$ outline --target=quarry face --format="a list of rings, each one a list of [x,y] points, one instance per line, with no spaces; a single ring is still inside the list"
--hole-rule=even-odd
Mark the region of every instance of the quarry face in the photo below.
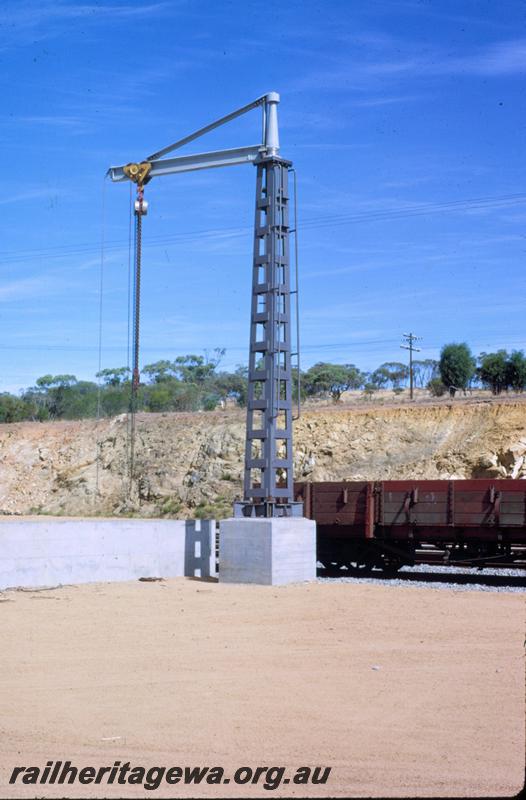
[[[0,426],[0,514],[40,513],[74,515],[109,514],[139,514],[143,516],[218,517],[230,515],[232,500],[242,492],[245,414],[243,410],[229,409],[215,413],[138,414],[135,457],[136,473],[129,487],[127,415],[97,421],[93,420],[21,423]],[[526,401],[515,400],[443,403],[418,406],[364,407],[329,405],[305,411],[295,425],[295,480],[339,480],[502,478],[526,478]]]

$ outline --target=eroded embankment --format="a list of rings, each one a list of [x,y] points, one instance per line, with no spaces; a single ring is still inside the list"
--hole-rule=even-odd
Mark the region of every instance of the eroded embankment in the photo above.
[[[109,420],[0,425],[0,513],[28,514],[32,512],[73,514],[122,513],[193,515],[209,516],[229,513],[232,499],[241,492],[245,414],[239,410],[193,414],[144,414],[137,417],[135,455],[136,479],[130,492],[127,423],[125,415]],[[297,479],[320,480],[410,478],[526,477],[526,402],[519,401],[369,409],[329,408],[306,412],[295,424],[295,473]]]

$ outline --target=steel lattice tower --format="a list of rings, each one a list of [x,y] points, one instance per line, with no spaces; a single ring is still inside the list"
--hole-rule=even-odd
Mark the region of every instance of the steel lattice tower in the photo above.
[[[289,207],[288,174],[291,163],[273,155],[257,164],[256,201],[253,262],[245,461],[244,478],[244,500],[237,508],[237,513],[261,516],[277,516],[301,513],[300,505],[293,502],[292,398],[289,228]]]
[[[139,208],[144,214],[143,186],[154,177],[216,167],[252,163],[257,166],[256,199],[250,337],[246,439],[243,500],[234,504],[234,514],[241,516],[302,516],[302,503],[294,502],[292,433],[291,305],[289,239],[289,202],[288,181],[291,162],[280,158],[277,107],[281,97],[275,92],[270,92],[152,154],[146,160],[110,168],[108,172],[113,181],[131,180],[137,184]],[[165,158],[174,151],[257,107],[262,107],[262,139],[260,144],[204,153]],[[135,327],[134,370],[134,386],[136,391],[139,377],[138,356],[138,318]],[[137,314],[140,288],[140,238],[139,234],[135,277]]]

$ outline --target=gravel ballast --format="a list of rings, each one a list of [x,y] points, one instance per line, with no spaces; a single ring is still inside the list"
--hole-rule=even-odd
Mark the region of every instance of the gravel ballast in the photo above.
[[[391,578],[383,577],[380,570],[375,570],[367,576],[361,577],[346,575],[343,569],[341,575],[317,578],[320,582],[369,584],[374,585],[410,587],[453,590],[458,591],[476,591],[505,593],[509,592],[522,594],[526,591],[526,573],[524,569],[499,568],[490,568],[482,570],[470,567],[450,567],[439,565],[418,565],[413,567],[407,566],[402,567],[396,577]],[[437,576],[434,581],[432,576]]]

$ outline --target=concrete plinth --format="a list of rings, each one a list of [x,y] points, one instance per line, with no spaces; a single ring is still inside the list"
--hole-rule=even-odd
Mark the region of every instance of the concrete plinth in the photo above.
[[[230,518],[220,522],[219,561],[219,582],[248,583],[275,585],[314,580],[316,576],[316,523],[305,518],[281,517],[283,518]]]
[[[38,517],[31,519],[8,518],[0,521],[0,590],[10,587],[36,587],[46,585],[108,581],[124,581],[142,577],[215,576],[215,521],[197,521],[143,519],[55,518]]]

